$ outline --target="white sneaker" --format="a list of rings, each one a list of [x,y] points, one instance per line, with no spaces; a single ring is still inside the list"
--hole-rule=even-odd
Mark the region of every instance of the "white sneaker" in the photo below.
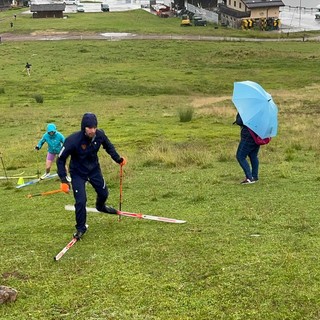
[[[50,176],[50,173],[46,173],[44,174],[39,178],[42,180]]]
[[[70,184],[71,180],[71,177],[67,176],[66,175],[66,179]]]
[[[244,185],[245,184],[251,184],[255,183],[255,180],[251,180],[247,178],[245,180],[240,183],[240,184]]]

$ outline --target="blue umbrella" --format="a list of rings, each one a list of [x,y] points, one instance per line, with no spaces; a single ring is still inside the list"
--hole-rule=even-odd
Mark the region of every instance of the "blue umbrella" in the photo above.
[[[263,89],[258,83],[250,81],[243,81],[241,82],[235,82],[232,100],[241,117],[244,124],[262,138],[273,137],[277,135],[278,122],[277,117],[278,109],[270,94]]]

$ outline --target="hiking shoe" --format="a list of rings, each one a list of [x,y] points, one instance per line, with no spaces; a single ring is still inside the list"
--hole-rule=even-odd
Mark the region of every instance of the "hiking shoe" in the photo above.
[[[73,237],[77,239],[78,240],[80,240],[82,236],[83,236],[85,232],[82,232],[78,230],[73,234]]]
[[[86,232],[88,228],[88,225],[87,224],[85,225],[86,227],[85,231],[81,231],[77,230],[73,235],[73,237],[77,239],[78,240],[80,240],[82,237]]]
[[[50,176],[50,173],[47,173],[43,174],[40,178],[41,180],[45,179]]]
[[[102,212],[110,214],[117,214],[117,210],[112,207],[104,205],[105,206],[97,206],[96,209],[100,212]]]
[[[247,178],[240,183],[240,184],[244,184],[242,185],[247,184],[252,184],[256,182],[252,179],[253,180],[251,180]]]

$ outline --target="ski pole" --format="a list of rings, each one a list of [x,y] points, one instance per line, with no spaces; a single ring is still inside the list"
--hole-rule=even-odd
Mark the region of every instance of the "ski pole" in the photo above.
[[[123,175],[123,167],[124,166],[120,165],[120,184],[119,188],[120,192],[119,203],[119,211],[121,211],[122,203],[122,191]],[[121,216],[119,214],[118,219],[119,222],[121,220]]]
[[[68,184],[64,183],[62,183],[60,189],[44,192],[39,193],[35,194],[30,194],[26,196],[29,198],[31,198],[37,196],[44,196],[58,193],[62,192],[67,193],[69,192],[69,188]]]
[[[38,151],[40,150],[35,150],[37,151],[37,155],[36,160],[37,158],[36,162],[37,160],[37,177],[40,178],[40,173],[39,160],[39,156],[40,156]]]
[[[2,152],[1,155],[1,160],[5,175],[7,182],[8,180],[8,178],[4,163],[2,156]]]
[[[63,192],[65,192],[60,189],[56,189],[58,190],[54,190],[40,193],[32,194],[27,195],[28,198],[31,198],[37,196],[44,196],[58,193]]]

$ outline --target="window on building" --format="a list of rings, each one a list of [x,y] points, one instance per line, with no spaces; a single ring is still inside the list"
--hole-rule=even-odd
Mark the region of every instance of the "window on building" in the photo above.
[[[236,1],[234,1],[234,7],[236,7]]]
[[[239,3],[239,9],[243,8],[242,7],[242,3],[240,1]]]

